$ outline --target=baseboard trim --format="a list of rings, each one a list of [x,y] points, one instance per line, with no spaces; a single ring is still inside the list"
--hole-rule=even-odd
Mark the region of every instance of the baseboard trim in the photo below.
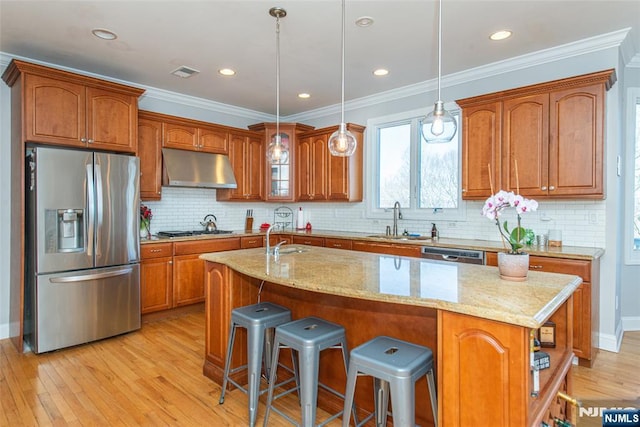
[[[640,316],[634,316],[636,317],[629,316],[627,317],[622,317],[622,327],[623,331],[640,331]]]
[[[621,345],[624,331],[622,327],[622,321],[617,326],[615,335],[598,333],[599,339],[599,349],[613,352],[618,353]]]

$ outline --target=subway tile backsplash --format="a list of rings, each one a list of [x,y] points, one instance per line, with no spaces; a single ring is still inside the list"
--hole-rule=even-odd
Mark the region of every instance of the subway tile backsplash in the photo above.
[[[293,213],[302,205],[306,222],[310,221],[314,229],[371,233],[383,233],[387,225],[392,225],[392,214],[385,220],[366,219],[365,203],[308,203],[220,202],[216,201],[216,190],[169,187],[163,187],[161,202],[142,202],[152,209],[153,217],[151,224],[152,233],[169,230],[195,230],[203,228],[200,224],[205,215],[212,213],[217,217],[217,224],[219,229],[243,230],[247,209],[253,209],[255,230],[262,222],[274,222],[274,209],[284,205],[292,209]],[[539,201],[538,211],[522,215],[522,227],[533,229],[536,234],[545,234],[550,229],[562,229],[563,245],[605,248],[605,202],[580,200],[576,201]],[[466,205],[466,221],[450,221],[445,218],[435,221],[442,237],[500,241],[496,224],[481,215],[483,201],[468,201]],[[399,229],[421,234],[430,234],[432,220],[399,220]],[[513,210],[507,210],[504,215],[511,228],[516,222]]]

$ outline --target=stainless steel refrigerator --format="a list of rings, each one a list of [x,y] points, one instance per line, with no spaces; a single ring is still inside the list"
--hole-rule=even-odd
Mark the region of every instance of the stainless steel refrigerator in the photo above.
[[[139,274],[139,159],[133,156],[38,146],[28,146],[26,156],[25,286],[24,329],[25,341],[36,354],[84,343],[139,329],[141,323]]]

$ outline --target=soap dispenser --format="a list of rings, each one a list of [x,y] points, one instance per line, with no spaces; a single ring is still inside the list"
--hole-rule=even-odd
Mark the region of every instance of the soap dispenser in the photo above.
[[[439,232],[438,231],[435,223],[432,223],[431,236],[431,237],[433,240],[437,240],[439,236]]]

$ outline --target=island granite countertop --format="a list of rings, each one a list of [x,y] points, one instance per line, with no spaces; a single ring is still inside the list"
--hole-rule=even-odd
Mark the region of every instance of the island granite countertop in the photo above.
[[[550,315],[575,291],[582,281],[578,276],[530,271],[525,282],[513,282],[500,279],[496,267],[434,261],[417,258],[394,256],[302,245],[287,245],[283,246],[279,260],[265,254],[264,248],[257,248],[204,254],[199,257],[206,261],[223,264],[242,274],[265,281],[303,290],[361,299],[434,308],[532,328],[539,328]]]

